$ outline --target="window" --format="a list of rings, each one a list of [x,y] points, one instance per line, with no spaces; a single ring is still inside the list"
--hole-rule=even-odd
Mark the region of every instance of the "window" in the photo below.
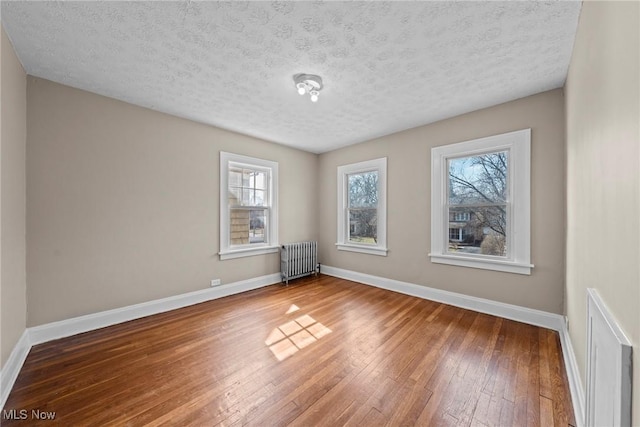
[[[468,212],[453,212],[453,221],[461,222],[465,222],[470,220],[470,213]]]
[[[452,241],[463,241],[467,238],[468,234],[465,229],[459,228],[449,228],[449,240]]]
[[[338,236],[337,249],[343,250],[385,256],[387,252],[386,239],[386,158],[377,159],[338,167]]]
[[[269,253],[278,251],[277,216],[277,185],[278,163],[229,153],[220,152],[220,251],[219,255],[221,260]]]
[[[432,189],[431,262],[524,274],[530,274],[532,266],[530,262],[530,129],[432,148]]]

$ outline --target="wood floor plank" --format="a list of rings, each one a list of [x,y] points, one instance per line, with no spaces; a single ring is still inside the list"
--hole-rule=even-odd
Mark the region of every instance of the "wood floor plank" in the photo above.
[[[522,426],[527,426],[527,410],[529,394],[528,395],[529,381],[529,371],[531,367],[531,352],[529,346],[530,342],[524,325],[518,325],[521,331],[518,337],[519,346],[518,344],[519,352],[516,364],[516,373],[514,419],[515,425]]]
[[[551,369],[549,365],[550,359],[549,351],[550,345],[549,338],[552,338],[552,335],[548,334],[547,331],[541,328],[538,332],[539,352],[540,390],[540,395],[549,399],[552,395]]]
[[[327,276],[322,275],[291,281],[289,286],[276,285],[160,314],[35,346],[30,352],[4,408],[2,425],[89,425],[142,426],[179,425],[326,426],[353,425],[379,426],[443,425],[474,426],[519,425],[566,426],[574,421],[558,333],[532,326]],[[10,409],[54,411],[55,420],[10,419]]]
[[[540,398],[540,425],[544,426],[553,427],[554,425],[553,406],[553,402],[548,398],[541,395]]]
[[[483,383],[482,391],[486,393],[490,396],[495,396],[497,395],[502,396],[502,389],[500,389],[500,383],[498,379],[500,376],[500,368],[501,364],[506,358],[505,347],[506,331],[509,326],[504,322],[500,322],[500,329],[498,333],[489,364]]]
[[[477,422],[485,425],[489,425],[489,409],[491,402],[491,396],[483,392],[482,392],[477,400],[475,409],[473,414],[473,418],[474,422]]]
[[[499,426],[514,426],[514,412],[514,408],[515,404],[511,401],[503,398],[501,408]]]
[[[497,318],[487,315],[493,326],[487,336],[481,338],[477,337],[475,342],[477,350],[482,350],[482,353],[479,352],[474,358],[474,362],[467,369],[463,383],[468,385],[464,389],[468,391],[466,399],[463,402],[463,406],[456,411],[456,416],[461,424],[465,425],[472,423],[477,406],[482,396],[482,389],[485,377],[489,368],[489,363],[497,342],[500,329],[502,325],[502,319]]]
[[[534,329],[530,335],[530,342],[531,356],[529,366],[529,373],[527,393],[527,426],[536,426],[541,425],[540,420],[540,405],[536,401],[540,396],[540,380],[539,341],[539,336]]]

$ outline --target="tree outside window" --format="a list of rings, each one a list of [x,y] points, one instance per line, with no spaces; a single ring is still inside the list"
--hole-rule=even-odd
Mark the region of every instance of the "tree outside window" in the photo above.
[[[378,171],[371,171],[362,173],[348,175],[349,231],[349,242],[372,244],[377,244],[377,224],[378,190]]]

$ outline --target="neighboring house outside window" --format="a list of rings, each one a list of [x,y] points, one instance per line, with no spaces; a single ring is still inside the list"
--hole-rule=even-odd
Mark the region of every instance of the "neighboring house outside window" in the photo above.
[[[263,254],[278,251],[277,214],[278,164],[274,162],[225,152],[220,152],[220,260]]]
[[[530,263],[530,129],[438,147],[432,148],[432,238],[430,255],[432,262],[524,274],[529,274],[532,267]]]
[[[386,239],[386,158],[372,160],[338,167],[338,216],[337,249],[343,250],[385,256],[387,252]]]

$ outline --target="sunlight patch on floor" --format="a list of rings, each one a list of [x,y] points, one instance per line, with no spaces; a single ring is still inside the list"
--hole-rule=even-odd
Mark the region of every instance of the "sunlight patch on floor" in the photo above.
[[[278,360],[282,361],[304,348],[315,342],[321,338],[332,332],[329,328],[318,322],[314,318],[306,314],[287,322],[273,329],[270,333],[265,342],[271,351]],[[289,314],[299,310],[299,307],[292,305],[286,313]]]
[[[299,307],[296,305],[294,304],[293,303],[287,311],[286,314],[290,314],[294,312],[299,310]]]

